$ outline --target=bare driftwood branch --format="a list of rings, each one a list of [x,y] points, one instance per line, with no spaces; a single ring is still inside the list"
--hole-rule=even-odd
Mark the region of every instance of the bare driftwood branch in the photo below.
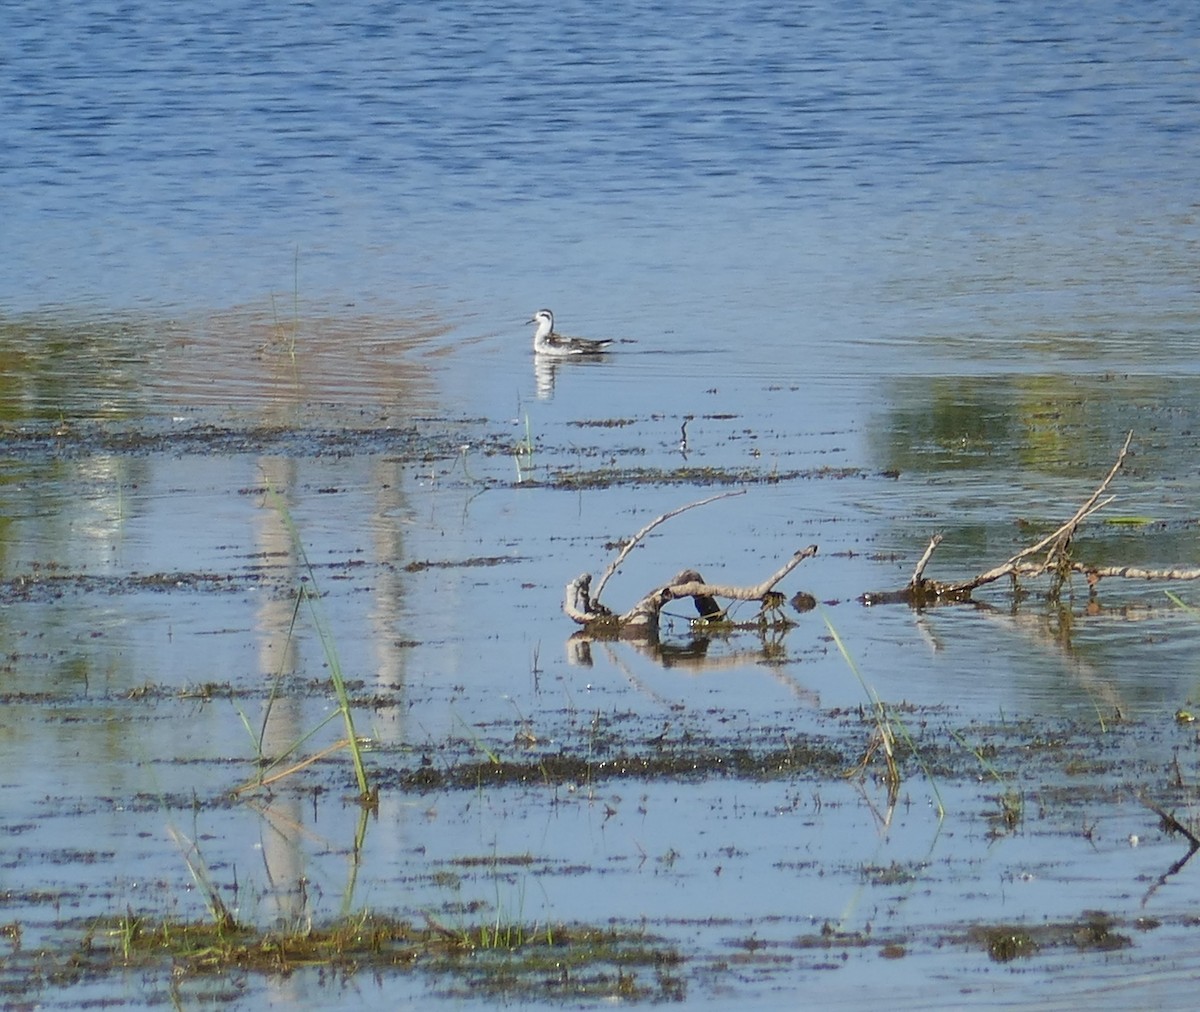
[[[1161,825],[1166,831],[1178,833],[1185,837],[1189,845],[1187,852],[1160,875],[1143,896],[1142,905],[1146,904],[1158,889],[1162,887],[1168,880],[1182,870],[1200,849],[1200,839],[1192,829],[1145,795],[1140,795],[1140,802],[1159,817]]]
[[[719,616],[724,611],[714,604],[717,597],[742,601],[763,600],[775,586],[801,562],[817,554],[817,545],[811,545],[793,554],[792,558],[768,578],[757,585],[747,587],[707,584],[695,570],[686,570],[677,575],[668,585],[653,590],[617,620],[623,634],[644,635],[657,632],[660,613],[667,603],[682,597],[693,597],[699,617],[708,618]]]
[[[929,598],[942,598],[952,600],[962,600],[967,598],[973,590],[1007,576],[1037,578],[1056,566],[1065,558],[1066,548],[1081,518],[1078,514],[1038,544],[1025,549],[1005,562],[966,581],[947,583],[922,578],[908,586],[913,594]],[[1051,550],[1041,563],[1028,563],[1020,561],[1039,551],[1053,542]],[[1098,503],[1087,515],[1107,505],[1112,501],[1112,497]],[[1065,565],[1070,568],[1071,564],[1068,558]]]
[[[578,623],[583,624],[612,616],[612,612],[598,603],[592,603],[589,593],[591,574],[584,573],[567,584],[563,607],[566,614]]]
[[[1114,577],[1152,581],[1157,580],[1170,580],[1187,581],[1200,579],[1200,568],[1168,569],[1148,569],[1130,566],[1124,567],[1109,567],[1093,566],[1080,563],[1073,563],[1073,569],[1084,574],[1088,578],[1089,585],[1094,586],[1104,577]]]
[[[668,602],[683,597],[692,597],[700,618],[717,619],[724,615],[725,610],[715,599],[722,598],[732,601],[762,600],[765,608],[777,605],[772,589],[803,560],[816,554],[817,546],[813,545],[798,552],[774,573],[757,585],[742,587],[706,583],[698,572],[692,569],[683,570],[663,586],[655,588],[624,614],[618,615],[599,601],[600,593],[608,579],[637,543],[659,524],[687,510],[743,492],[725,492],[661,514],[640,530],[623,547],[602,578],[595,596],[591,592],[591,574],[581,574],[566,585],[563,606],[564,612],[589,632],[605,636],[618,636],[650,640],[657,636],[661,611]]]
[[[732,600],[759,600],[769,592],[801,562],[817,554],[817,545],[812,545],[795,553],[791,559],[770,576],[759,584],[749,587],[740,587],[725,585],[704,583],[697,573],[687,582],[675,583],[663,589],[663,593],[670,592],[671,597],[700,596],[722,597]]]
[[[897,601],[920,605],[937,601],[968,601],[973,590],[1007,576],[1015,580],[1019,578],[1036,578],[1050,573],[1054,581],[1051,592],[1056,595],[1064,580],[1072,573],[1082,573],[1093,588],[1106,576],[1148,580],[1200,580],[1200,568],[1176,568],[1160,570],[1135,567],[1104,567],[1080,563],[1070,558],[1070,546],[1081,523],[1114,501],[1115,496],[1104,495],[1125,461],[1133,435],[1131,430],[1127,436],[1114,464],[1102,482],[1068,520],[1047,536],[1020,551],[1004,562],[968,580],[957,582],[944,582],[926,579],[924,572],[935,550],[942,543],[942,534],[932,537],[905,588],[899,591],[863,595],[861,600],[868,604]],[[1037,561],[1028,561],[1042,552],[1046,553]]]
[[[1041,540],[1017,553],[1003,564],[962,583],[935,586],[937,596],[960,597],[979,587],[1008,575],[1014,575],[1024,559],[1048,549],[1041,564],[1025,574],[1036,576],[1058,568],[1062,565],[1070,566],[1068,550],[1080,523],[1086,518],[1113,501],[1113,497],[1100,499],[1124,463],[1133,436],[1132,429],[1128,434],[1115,462],[1103,481],[1067,522]]]

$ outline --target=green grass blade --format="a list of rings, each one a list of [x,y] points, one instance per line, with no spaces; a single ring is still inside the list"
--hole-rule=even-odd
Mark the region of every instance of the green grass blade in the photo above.
[[[293,519],[283,499],[274,489],[269,487],[268,493],[290,535],[294,552],[308,574],[310,586],[301,588],[300,592],[307,604],[326,658],[339,710],[342,716],[361,799],[365,801],[372,796],[353,719],[351,704],[334,638],[323,609],[320,605],[320,595],[315,572]]]

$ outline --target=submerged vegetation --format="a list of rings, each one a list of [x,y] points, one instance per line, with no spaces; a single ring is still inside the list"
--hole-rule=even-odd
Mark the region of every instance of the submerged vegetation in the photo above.
[[[12,951],[0,958],[0,996],[10,1008],[52,985],[59,988],[90,983],[111,975],[161,976],[175,1007],[220,992],[241,991],[246,973],[281,979],[307,969],[319,969],[324,986],[347,984],[358,975],[421,974],[430,979],[433,991],[508,1001],[623,1000],[659,1002],[681,1000],[687,992],[683,957],[676,946],[641,930],[571,924],[545,926],[511,925],[501,934],[486,923],[450,928],[429,920],[425,925],[365,912],[324,925],[265,930],[214,922],[156,918],[131,912],[89,925],[75,944],[58,952],[22,949],[18,930],[8,931]]]

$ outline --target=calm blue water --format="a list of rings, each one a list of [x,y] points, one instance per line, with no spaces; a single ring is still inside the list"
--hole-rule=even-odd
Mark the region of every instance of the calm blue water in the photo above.
[[[9,4],[0,15],[5,57],[0,65],[0,176],[5,255],[0,266],[0,306],[10,313],[49,307],[214,310],[292,292],[330,305],[432,298],[449,318],[485,334],[511,328],[544,302],[581,330],[736,347],[739,356],[815,354],[825,341],[916,341],[935,333],[1010,341],[1014,332],[1177,346],[1196,323],[1199,12],[1190,3],[1088,4],[1003,3],[875,5],[849,3],[672,5],[559,3],[114,4]]]

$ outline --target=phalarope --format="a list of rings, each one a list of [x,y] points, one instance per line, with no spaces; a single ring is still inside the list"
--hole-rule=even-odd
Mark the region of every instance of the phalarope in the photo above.
[[[534,349],[537,354],[559,357],[602,354],[612,342],[612,339],[595,340],[563,336],[554,332],[554,314],[548,309],[540,309],[527,323],[537,324],[534,336]]]

